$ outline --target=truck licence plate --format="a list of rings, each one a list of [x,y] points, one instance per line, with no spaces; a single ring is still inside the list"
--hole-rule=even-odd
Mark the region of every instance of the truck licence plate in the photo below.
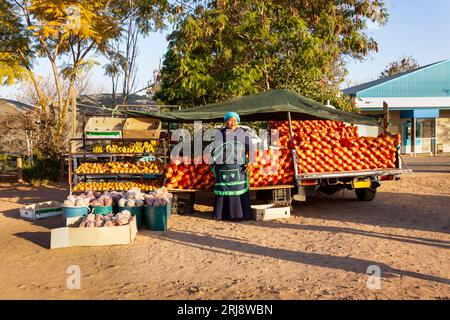
[[[353,181],[353,188],[356,189],[361,189],[370,188],[371,184],[371,181],[369,180],[363,180],[361,181]]]

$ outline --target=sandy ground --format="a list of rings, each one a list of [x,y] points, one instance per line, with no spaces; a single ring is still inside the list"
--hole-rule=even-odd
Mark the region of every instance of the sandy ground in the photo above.
[[[295,206],[295,214],[285,221],[235,223],[210,220],[210,199],[204,198],[196,208],[198,212],[191,216],[172,215],[169,232],[140,231],[132,245],[124,246],[73,248],[49,250],[50,229],[61,225],[61,218],[52,218],[35,222],[19,219],[18,209],[21,205],[46,200],[62,200],[67,194],[65,187],[36,188],[4,183],[0,185],[0,298],[5,299],[285,299],[450,299],[450,158],[426,159],[428,158],[407,159],[408,163],[416,172],[414,176],[404,176],[400,182],[384,182],[375,200],[369,203],[357,202],[353,192],[339,193],[332,197],[320,196]],[[81,290],[67,290],[67,268],[72,265],[80,266],[81,273]],[[377,265],[381,271],[381,290],[369,290],[367,267]]]

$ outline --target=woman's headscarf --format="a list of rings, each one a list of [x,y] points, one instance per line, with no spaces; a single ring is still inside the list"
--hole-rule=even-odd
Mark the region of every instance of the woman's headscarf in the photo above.
[[[240,122],[240,118],[238,114],[235,112],[229,112],[225,115],[224,119],[225,123],[229,118],[233,117],[236,118],[236,119],[238,123]]]

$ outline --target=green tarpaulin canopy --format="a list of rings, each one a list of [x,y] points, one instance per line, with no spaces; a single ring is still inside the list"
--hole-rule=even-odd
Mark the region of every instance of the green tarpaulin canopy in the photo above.
[[[287,120],[287,113],[290,112],[292,120],[316,120],[321,119],[341,121],[349,123],[377,126],[380,125],[380,116],[366,116],[342,111],[327,107],[313,100],[307,98],[293,91],[287,90],[273,90],[269,91],[242,97],[228,101],[206,105],[189,109],[169,112],[158,112],[128,111],[126,114],[137,117],[149,117],[158,118],[165,121],[176,122],[189,122],[200,121],[217,122],[222,121],[225,114],[231,110],[238,113],[242,121],[252,121]]]

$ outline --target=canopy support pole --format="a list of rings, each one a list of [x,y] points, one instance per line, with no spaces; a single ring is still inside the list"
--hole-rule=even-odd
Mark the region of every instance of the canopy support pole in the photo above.
[[[290,138],[292,157],[293,155],[294,173],[295,175],[294,180],[298,187],[298,193],[292,198],[297,201],[306,201],[306,192],[305,187],[304,187],[299,184],[297,179],[298,175],[297,157],[293,136],[292,121],[290,112],[287,113],[288,117],[289,137]]]
[[[294,166],[295,178],[298,176],[297,157],[296,151],[293,138],[292,122],[291,117],[291,113],[289,112],[287,113],[288,117],[289,133],[290,136],[291,150],[293,157]]]

